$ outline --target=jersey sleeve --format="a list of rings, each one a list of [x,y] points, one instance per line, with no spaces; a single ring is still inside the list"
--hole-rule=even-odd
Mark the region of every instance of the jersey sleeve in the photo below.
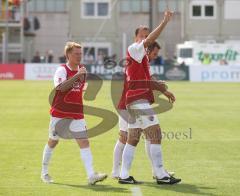
[[[128,51],[131,57],[132,58],[139,63],[141,63],[145,55],[146,55],[146,51],[144,45],[144,39],[143,41],[139,43],[135,43],[133,44],[128,47]]]
[[[67,79],[67,75],[66,70],[64,67],[59,67],[56,71],[54,77],[54,86],[56,87]]]

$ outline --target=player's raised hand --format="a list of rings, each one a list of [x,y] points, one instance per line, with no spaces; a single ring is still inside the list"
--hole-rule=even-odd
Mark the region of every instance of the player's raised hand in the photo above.
[[[168,99],[170,103],[174,103],[176,99],[174,95],[172,95],[174,94],[169,91],[165,91],[164,94]]]
[[[87,73],[87,71],[85,67],[81,67],[78,71],[78,73],[77,73],[79,77],[80,81],[84,81]]]
[[[87,74],[87,71],[85,67],[81,67],[78,71],[79,76],[80,75],[84,75]]]
[[[164,13],[164,17],[163,21],[167,23],[170,21],[173,16],[174,12],[170,11],[171,10],[166,10]]]

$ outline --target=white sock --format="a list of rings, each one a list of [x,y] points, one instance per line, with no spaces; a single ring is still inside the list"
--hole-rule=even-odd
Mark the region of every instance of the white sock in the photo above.
[[[124,151],[123,149],[122,161],[122,165],[121,169],[120,178],[125,179],[129,177],[129,173],[128,175],[129,170],[130,170],[134,155],[135,149],[136,147],[131,145],[127,143],[125,146]]]
[[[125,146],[125,144],[124,144],[118,140],[116,143],[114,150],[113,157],[113,164],[112,175],[118,177],[119,177],[120,173],[120,169],[122,158],[123,151]]]
[[[81,157],[84,163],[85,168],[87,173],[88,178],[92,176],[94,173],[93,164],[93,160],[90,148],[88,147],[89,148],[84,148],[80,149]]]
[[[156,176],[154,169],[153,162],[150,151],[151,142],[149,140],[145,139],[145,150],[151,163],[152,171],[152,175],[155,176]]]
[[[168,176],[169,178],[169,176],[166,171],[165,171],[163,167],[162,154],[161,145],[159,144],[151,144],[150,147],[150,151],[153,163],[154,170],[157,177],[158,178],[160,179],[166,176]]]
[[[49,144],[46,144],[43,151],[42,166],[42,175],[44,175],[48,174],[48,166],[53,152],[53,148],[51,148],[47,145]]]

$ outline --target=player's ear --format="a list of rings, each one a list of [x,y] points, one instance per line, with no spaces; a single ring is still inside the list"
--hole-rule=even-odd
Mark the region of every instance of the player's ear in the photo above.
[[[147,55],[150,55],[150,49],[148,48],[146,48],[146,51]]]

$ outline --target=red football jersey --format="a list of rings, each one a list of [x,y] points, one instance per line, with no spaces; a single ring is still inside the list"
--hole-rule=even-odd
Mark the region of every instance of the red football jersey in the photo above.
[[[127,55],[127,59],[129,59],[128,64],[125,68],[124,85],[124,87],[121,98],[118,105],[118,109],[126,109],[126,105],[130,104],[131,102],[136,101],[142,99],[148,100],[151,105],[154,101],[154,97],[151,88],[146,88],[146,85],[144,85],[144,81],[149,81],[151,80],[150,71],[149,59],[148,59],[147,55],[144,56],[141,63],[138,62],[132,58],[128,51]],[[134,81],[143,81],[142,83],[142,87],[143,88],[139,87],[135,89],[130,88],[130,83],[134,83]],[[141,84],[141,82],[137,85]]]
[[[56,90],[56,94],[55,94],[50,112],[50,113],[53,117],[64,118],[82,119],[84,118],[83,109],[83,101],[82,99],[83,89],[85,81],[80,81],[80,79],[74,83],[73,88],[72,88],[66,92],[61,92],[60,90]],[[67,80],[74,76],[78,71],[71,71],[67,65],[62,65],[66,70],[67,76]],[[79,65],[79,68],[84,66],[83,65]]]

